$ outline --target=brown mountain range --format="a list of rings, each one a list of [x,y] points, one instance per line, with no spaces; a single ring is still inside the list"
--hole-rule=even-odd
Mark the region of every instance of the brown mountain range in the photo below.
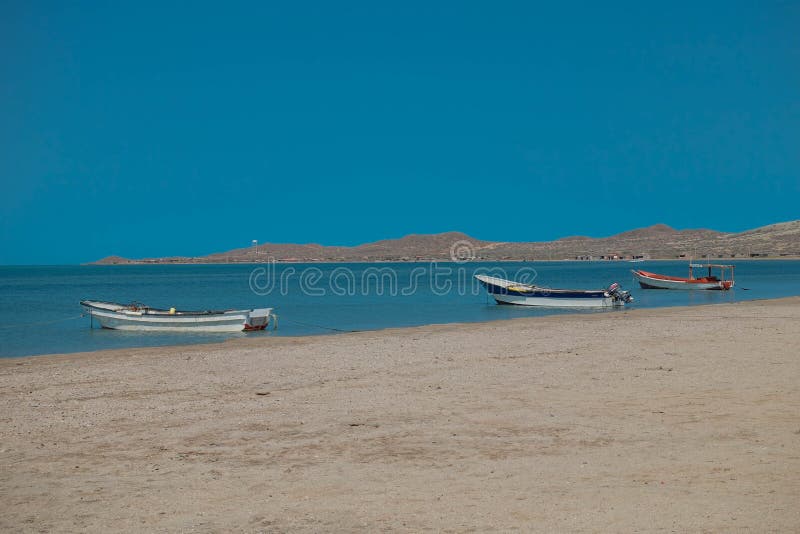
[[[132,260],[116,256],[110,256],[94,263],[99,264],[161,263],[242,263],[275,261],[322,262],[353,262],[469,259],[490,260],[541,260],[629,258],[633,257],[660,258],[693,257],[697,258],[778,257],[800,257],[800,220],[770,225],[739,233],[727,233],[704,229],[677,230],[663,224],[624,232],[610,237],[598,238],[579,236],[568,237],[549,242],[497,242],[477,240],[459,231],[427,235],[409,235],[399,239],[384,240],[355,246],[326,246],[315,244],[263,244],[200,257],[175,257]]]

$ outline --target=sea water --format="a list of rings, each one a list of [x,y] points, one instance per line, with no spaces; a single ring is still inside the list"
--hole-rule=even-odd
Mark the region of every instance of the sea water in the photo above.
[[[548,287],[596,289],[618,282],[636,298],[627,309],[710,304],[800,295],[800,261],[780,260],[736,260],[736,288],[730,292],[641,290],[629,274],[632,268],[685,277],[689,269],[685,261],[616,262],[507,262],[344,264],[139,265],[99,266],[0,266],[0,357],[90,351],[104,349],[213,342],[238,337],[262,338],[267,345],[271,336],[300,336],[432,324],[487,321],[565,313],[615,313],[619,311],[584,311],[496,305],[474,280],[473,275],[482,272]],[[278,329],[264,332],[225,334],[124,332],[90,327],[90,317],[81,317],[81,299],[104,300],[124,303],[138,301],[154,307],[192,310],[273,307],[278,317]]]

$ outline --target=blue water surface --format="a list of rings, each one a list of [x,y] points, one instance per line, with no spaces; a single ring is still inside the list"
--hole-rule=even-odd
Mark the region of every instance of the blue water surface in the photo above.
[[[594,289],[604,287],[615,281],[633,292],[635,308],[707,304],[800,295],[800,261],[736,261],[736,289],[730,292],[641,290],[632,280],[631,267],[685,277],[687,262],[659,261],[638,263],[618,262],[515,262],[341,264],[46,266],[0,266],[0,357],[90,351],[102,349],[213,342],[236,337],[259,337],[268,343],[271,336],[298,336],[441,323],[485,321],[563,313],[616,313],[612,311],[592,312],[496,305],[472,280],[475,272],[486,272],[549,287]],[[135,300],[156,307],[186,309],[216,309],[274,307],[279,318],[277,331],[244,334],[134,333],[91,328],[88,317],[81,317],[81,299],[106,300],[127,303]]]

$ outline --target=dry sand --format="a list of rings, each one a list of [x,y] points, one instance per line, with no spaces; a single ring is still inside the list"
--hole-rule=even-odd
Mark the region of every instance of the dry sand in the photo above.
[[[800,298],[710,306],[538,318],[481,324],[436,326],[311,338],[256,338],[217,345],[128,350],[0,361],[0,530],[5,531],[277,531],[388,530],[485,531],[489,530],[632,531],[799,531],[800,522]]]

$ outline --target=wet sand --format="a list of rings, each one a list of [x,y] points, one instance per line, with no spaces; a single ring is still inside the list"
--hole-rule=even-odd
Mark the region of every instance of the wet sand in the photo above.
[[[434,326],[309,338],[255,338],[216,345],[120,350],[0,361],[0,531],[338,531],[342,530],[459,531],[798,531],[800,520],[800,298],[710,306],[547,317],[478,324]]]

